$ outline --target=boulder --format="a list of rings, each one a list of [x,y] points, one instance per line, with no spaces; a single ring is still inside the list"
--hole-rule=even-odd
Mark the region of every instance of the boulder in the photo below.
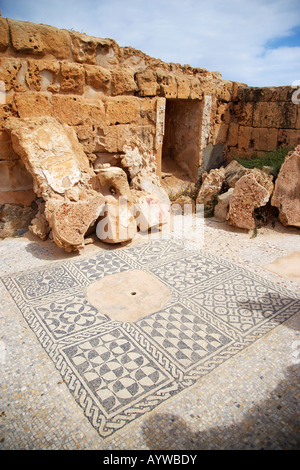
[[[270,176],[260,171],[255,169],[241,177],[236,184],[230,199],[229,206],[229,210],[226,218],[229,224],[236,227],[250,230],[255,228],[254,210],[259,207],[266,205],[269,200],[273,190],[272,176]]]
[[[224,167],[220,169],[212,169],[209,173],[205,172],[202,176],[202,185],[198,194],[196,202],[198,204],[203,204],[206,206],[210,206],[212,203],[215,197],[220,191],[225,178],[225,172]]]
[[[271,200],[271,204],[279,209],[279,219],[284,226],[293,226],[300,227],[300,146],[297,146],[294,151],[289,152],[282,165],[275,183],[274,193]]]

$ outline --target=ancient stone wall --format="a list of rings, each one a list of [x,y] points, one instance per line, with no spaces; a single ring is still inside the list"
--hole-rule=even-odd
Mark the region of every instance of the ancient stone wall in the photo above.
[[[182,170],[187,172],[194,182],[197,178],[197,167],[207,170],[221,165],[226,159],[230,161],[234,155],[248,155],[271,150],[278,146],[294,146],[300,143],[300,108],[291,101],[292,87],[255,89],[235,82],[223,80],[219,73],[183,65],[163,62],[130,47],[119,47],[115,40],[91,37],[74,31],[60,30],[51,26],[0,18],[0,209],[6,204],[21,204],[27,208],[35,199],[31,177],[13,149],[6,123],[9,117],[37,119],[46,116],[58,119],[73,128],[92,168],[99,168],[104,163],[120,167],[125,146],[137,138],[156,159],[158,176],[165,158],[172,157]]]
[[[295,148],[300,142],[300,105],[293,102],[292,97],[295,91],[292,87],[288,86],[284,87],[268,88],[255,88],[243,86],[239,86],[236,92],[233,96],[229,108],[230,115],[229,120],[229,128],[226,143],[226,153],[227,157],[236,156],[249,156],[260,155],[261,153],[271,151],[279,147],[286,147]]]

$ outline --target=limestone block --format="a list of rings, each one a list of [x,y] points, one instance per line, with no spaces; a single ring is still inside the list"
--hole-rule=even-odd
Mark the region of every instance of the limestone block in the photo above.
[[[25,78],[26,79],[26,83],[29,89],[35,91],[51,91],[51,87],[55,82],[58,76],[60,69],[60,65],[56,62],[45,60],[40,60],[28,59],[28,66]]]
[[[47,116],[51,115],[52,113],[50,101],[51,95],[50,93],[34,92],[29,92],[25,93],[16,93],[14,96],[14,100],[18,114],[22,118],[29,118]]]
[[[279,209],[279,219],[283,225],[300,227],[300,145],[287,155],[276,180],[275,185],[274,192],[271,200],[271,204]]]
[[[127,69],[123,68],[121,69],[116,69],[111,72],[112,76],[112,96],[121,95],[132,94],[139,89],[134,79],[134,70],[127,68]]]
[[[132,211],[132,206],[128,202],[126,198],[116,198],[113,196],[107,196],[105,206],[103,210],[104,214],[101,216],[96,228],[96,236],[102,241],[106,243],[113,244],[125,242],[132,240],[136,234],[137,230],[137,226],[135,218]]]
[[[275,129],[261,128],[253,128],[251,135],[251,138],[253,142],[255,151],[256,150],[269,151],[271,151],[277,148],[277,144],[278,130],[274,128]]]
[[[161,72],[163,71],[157,71],[157,80],[160,87],[159,92],[160,95],[165,97],[168,98],[177,98],[177,82],[175,77],[176,76],[169,73]]]
[[[239,126],[239,125],[234,123],[230,123],[228,132],[228,136],[226,144],[233,147],[238,145]]]
[[[250,148],[250,143],[252,136],[252,127],[241,126],[239,127],[238,142],[238,148],[242,150],[248,150],[249,146]]]
[[[111,39],[98,38],[74,31],[70,33],[72,40],[72,50],[75,61],[84,64],[98,65],[108,67],[116,66],[118,63],[119,48],[115,41]]]
[[[196,77],[191,77],[190,80],[190,99],[202,99],[203,97],[203,89],[198,78]]]
[[[79,64],[66,62],[61,62],[61,74],[60,91],[65,92],[77,94],[82,94],[84,90],[85,78],[85,71],[83,65]]]
[[[0,17],[0,50],[1,52],[6,50],[9,44],[9,29],[7,21],[5,18]]]
[[[209,173],[205,172],[202,177],[202,185],[198,194],[196,202],[198,204],[210,205],[215,197],[220,191],[222,187],[223,182],[225,178],[225,172],[224,167],[220,169],[212,169]]]
[[[50,54],[54,56],[58,59],[67,59],[70,54],[70,49],[71,43],[68,31],[58,29],[54,27],[41,24],[37,24],[29,22],[23,22],[11,19],[8,19],[8,23],[10,28],[11,40],[13,46],[16,51],[20,53],[28,53],[38,55]]]
[[[252,126],[253,113],[254,107],[254,103],[250,102],[245,102],[241,101],[233,105],[233,112],[234,120],[239,124],[245,126]]]
[[[12,161],[8,160],[0,161],[0,192],[3,191],[28,190],[32,189],[33,183],[32,177],[25,167],[21,160],[14,160]]]
[[[65,123],[70,126],[87,125],[94,124],[98,126],[105,122],[105,113],[103,104],[101,100],[90,102],[81,96],[75,95],[53,95],[51,100],[52,106],[52,116],[60,119]]]
[[[300,131],[297,129],[279,129],[278,132],[278,144],[279,144],[283,147],[294,148],[300,144]]]
[[[106,118],[109,125],[134,123],[138,122],[140,118],[140,99],[136,97],[130,96],[124,96],[120,97],[113,97],[105,99],[105,104]]]
[[[229,209],[229,205],[230,199],[234,190],[234,188],[230,188],[228,191],[218,196],[218,201],[214,209],[214,217],[221,221],[226,221],[226,219]]]
[[[140,96],[156,96],[159,88],[156,77],[156,74],[151,70],[146,69],[145,71],[136,73],[135,77],[137,82],[138,90]]]
[[[228,187],[233,188],[237,182],[243,175],[247,173],[247,169],[240,164],[235,160],[232,160],[225,168],[225,182]]]
[[[181,76],[183,77],[180,76],[176,77],[177,83],[177,98],[180,99],[188,99],[190,96],[190,81],[187,77]]]
[[[21,60],[14,58],[0,57],[0,79],[5,85],[5,91],[8,92],[11,90],[18,91],[25,91],[25,87],[22,78],[22,69],[24,64]]]
[[[297,108],[292,101],[288,102],[256,102],[253,115],[253,127],[279,128],[290,129],[295,127],[297,116]]]
[[[86,84],[92,87],[96,90],[102,91],[106,93],[110,90],[111,76],[110,71],[101,66],[91,65],[84,65],[85,70]]]
[[[259,207],[266,205],[270,198],[273,188],[272,177],[258,170],[254,170],[241,177],[235,186],[229,202],[229,211],[227,215],[227,220],[230,225],[249,230],[255,228],[254,210]]]

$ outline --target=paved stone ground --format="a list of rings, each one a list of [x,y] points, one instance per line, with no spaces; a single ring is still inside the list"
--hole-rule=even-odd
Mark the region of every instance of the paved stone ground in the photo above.
[[[0,429],[0,448],[4,450],[13,449],[60,449],[135,450],[158,449],[162,450],[241,449],[298,449],[300,440],[299,425],[299,370],[300,354],[299,313],[293,310],[291,318],[281,323],[284,318],[250,344],[241,349],[200,377],[195,376],[194,382],[156,405],[106,437],[102,435],[86,416],[82,403],[75,401],[63,376],[48,356],[47,345],[42,346],[41,342],[25,320],[5,288],[1,286],[1,335],[0,350],[1,384]],[[185,247],[192,250],[204,249],[211,257],[218,256],[223,267],[232,263],[263,279],[282,293],[287,288],[293,298],[299,294],[299,284],[263,268],[276,259],[300,251],[299,231],[295,229],[284,229],[279,225],[259,230],[257,238],[252,238],[247,234],[210,219],[205,221],[203,241],[191,230],[183,235]],[[14,277],[22,271],[41,271],[44,267],[63,266],[67,263],[82,263],[103,253],[103,244],[88,245],[80,256],[65,253],[49,241],[41,242],[28,233],[20,238],[3,240],[0,244],[1,266],[1,277]],[[129,249],[135,250],[149,242],[148,237],[140,235],[130,246],[119,249],[119,258],[124,260]],[[161,259],[154,261],[157,269],[165,271]],[[34,282],[28,282],[29,289],[34,290]],[[182,294],[180,284],[177,293]],[[178,240],[178,232],[173,233]],[[106,249],[107,254],[114,252]]]

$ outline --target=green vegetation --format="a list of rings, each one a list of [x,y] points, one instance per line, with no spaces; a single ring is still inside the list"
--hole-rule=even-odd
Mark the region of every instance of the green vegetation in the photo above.
[[[279,148],[270,152],[267,152],[262,155],[258,157],[248,158],[235,157],[235,160],[246,168],[252,169],[255,168],[262,169],[263,166],[271,167],[271,173],[276,177],[288,152],[292,150],[292,148]]]

